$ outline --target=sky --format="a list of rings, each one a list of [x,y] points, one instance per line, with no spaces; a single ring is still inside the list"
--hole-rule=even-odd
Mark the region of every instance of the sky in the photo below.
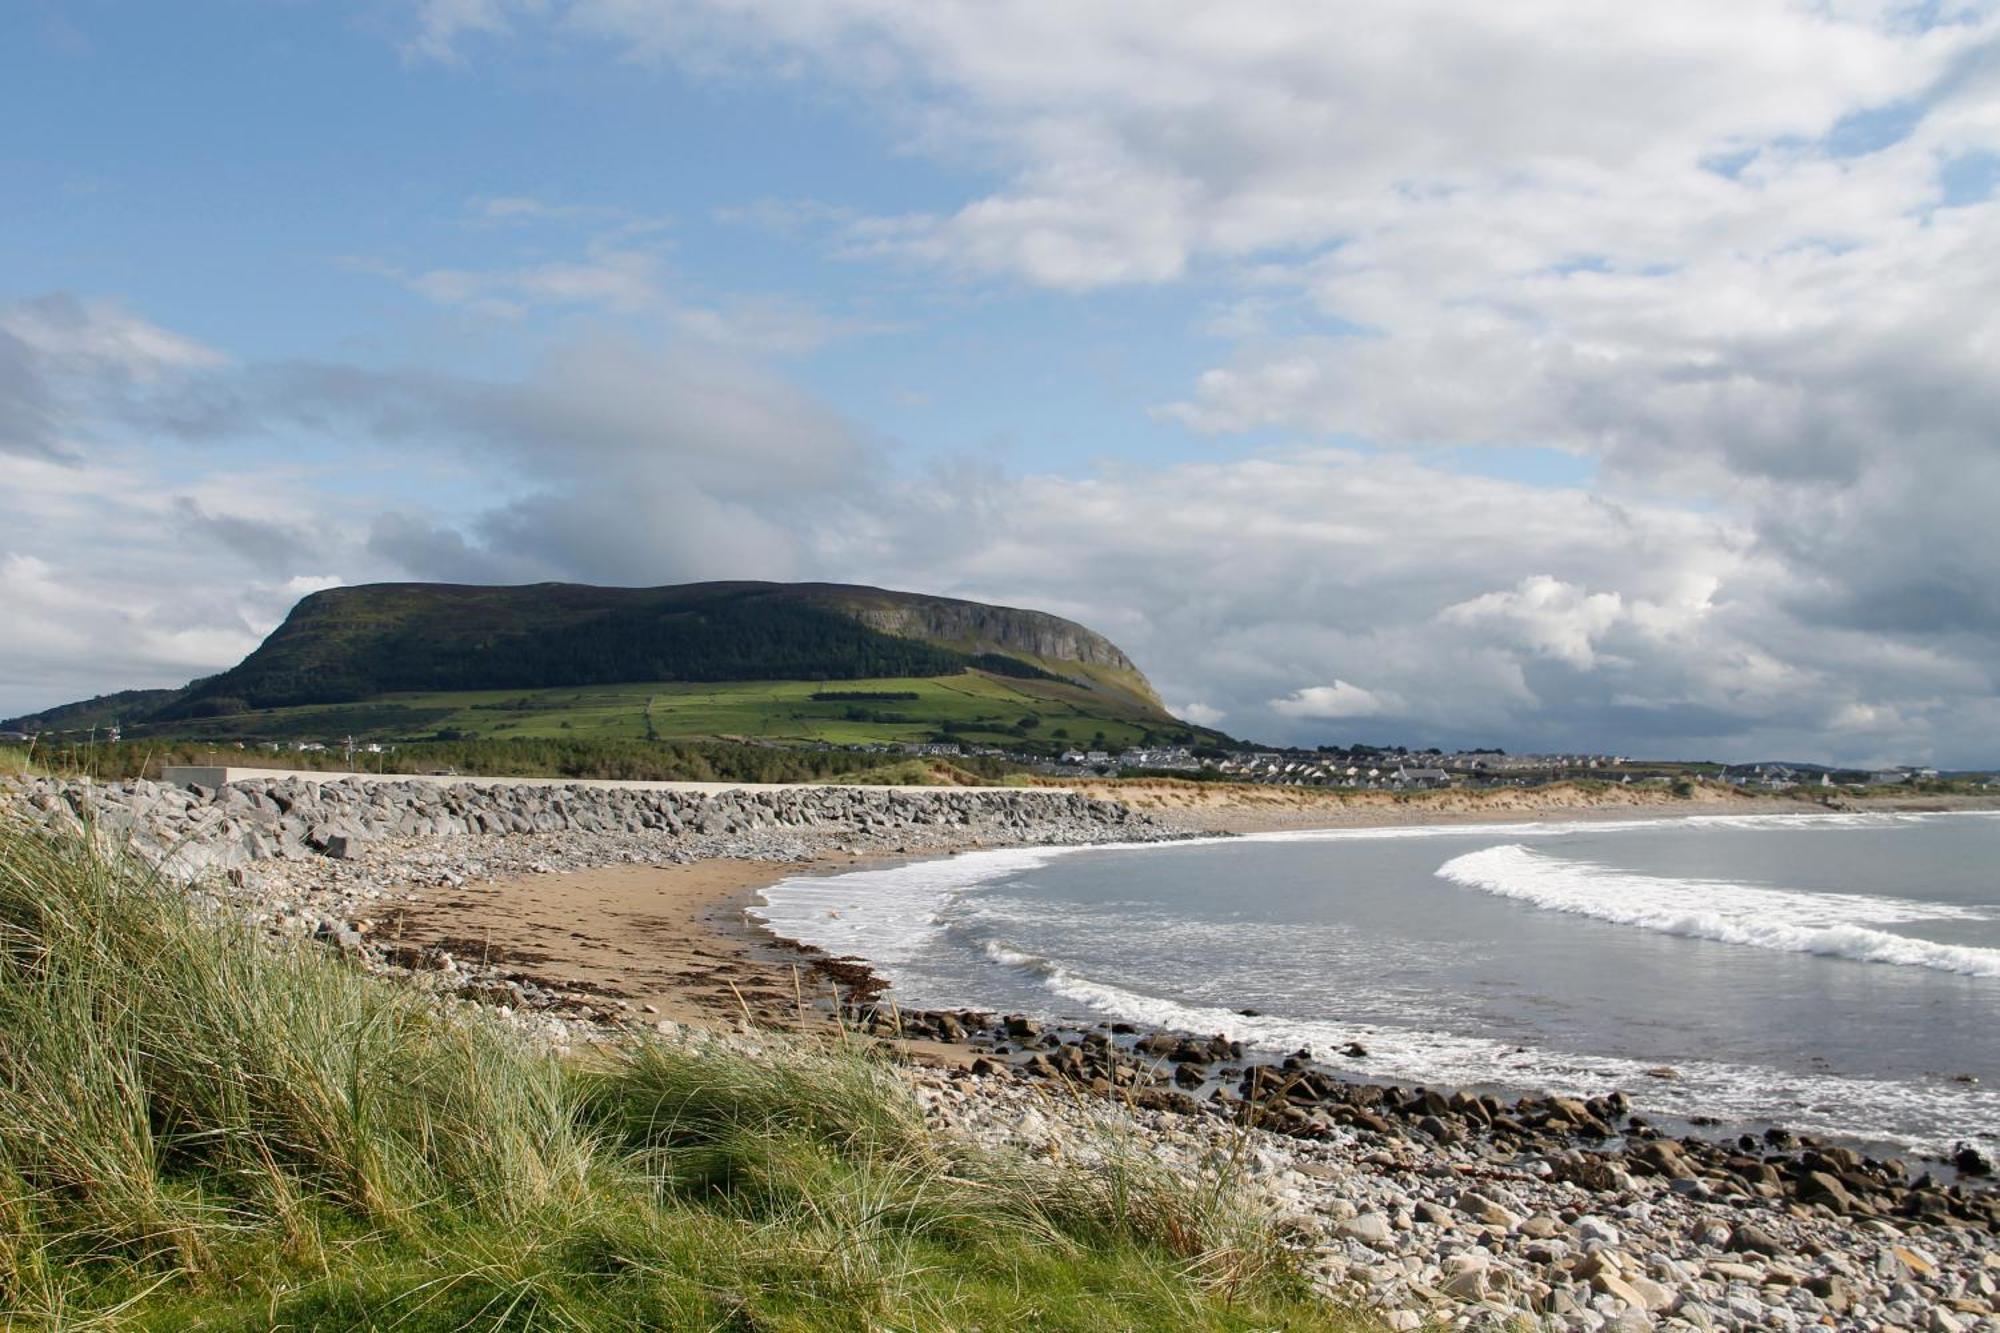
[[[2000,760],[2000,3],[1706,0],[1642,7],[1570,0],[1239,0],[1231,5],[1034,0],[73,0],[20,0],[0,13],[0,716],[128,687],[176,685],[238,661],[310,590],[384,580],[661,584],[720,577],[858,582],[1039,608],[1081,620],[1126,648],[1181,716],[1261,740],[1976,767]]]

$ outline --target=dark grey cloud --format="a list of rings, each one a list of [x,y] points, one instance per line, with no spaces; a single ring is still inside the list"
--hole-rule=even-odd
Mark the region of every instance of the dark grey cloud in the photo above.
[[[259,576],[284,578],[303,565],[314,547],[310,537],[289,524],[235,514],[212,513],[193,497],[179,496],[173,499],[173,511],[179,530],[192,542],[224,548],[250,564]]]
[[[366,552],[405,577],[419,581],[478,584],[508,584],[545,581],[556,576],[551,568],[531,558],[511,558],[468,540],[462,531],[424,516],[401,511],[389,511],[374,517],[366,538]]]
[[[345,440],[357,460],[388,457],[443,484],[432,504],[421,486],[340,511],[300,502],[290,482],[224,471],[165,482],[30,469],[8,502],[37,516],[0,541],[0,569],[35,678],[52,679],[104,633],[121,634],[131,685],[225,666],[321,578],[652,583],[738,576],[862,581],[1042,607],[1098,627],[1134,654],[1173,704],[1260,739],[1615,750],[1835,759],[1976,761],[2000,740],[1989,662],[2000,659],[1978,607],[1921,588],[1975,597],[1989,528],[1973,521],[1987,480],[1961,466],[1956,490],[1936,490],[1949,448],[1869,458],[1862,486],[1835,472],[1790,484],[1746,472],[1746,502],[1722,506],[1540,487],[1456,473],[1406,455],[1299,449],[1159,467],[1116,466],[1078,477],[1020,476],[986,461],[945,460],[915,474],[892,470],[882,445],[792,385],[742,360],[588,339],[563,346],[518,381],[302,363],[211,371],[198,378],[198,412],[169,392],[151,398],[163,433],[190,421],[183,465],[221,445],[299,431]],[[88,525],[127,533],[115,560],[66,546],[59,533]],[[1949,532],[1899,521],[1919,502],[1955,516]],[[1916,583],[1922,547],[1949,553]],[[21,708],[83,692],[45,686]],[[161,605],[193,608],[188,625],[161,620]]]
[[[24,341],[0,327],[0,452],[60,458],[68,453],[58,443],[55,406],[32,351]]]
[[[136,317],[114,303],[86,300],[66,292],[52,292],[0,307],[0,452],[75,461],[84,435],[122,417],[148,414],[150,400],[174,382],[222,364],[223,358],[212,350]]]
[[[564,344],[518,381],[322,363],[260,365],[228,378],[214,376],[151,405],[150,427],[204,443],[301,431],[392,454],[408,465],[445,469],[458,483],[434,513],[418,512],[405,498],[377,517],[362,544],[367,556],[410,577],[518,581],[559,577],[631,584],[725,577],[790,577],[798,571],[801,536],[882,479],[884,450],[864,433],[787,381],[740,357],[692,342],[657,349],[609,336]],[[238,529],[229,534],[238,546],[279,535]],[[466,495],[500,496],[469,511]]]

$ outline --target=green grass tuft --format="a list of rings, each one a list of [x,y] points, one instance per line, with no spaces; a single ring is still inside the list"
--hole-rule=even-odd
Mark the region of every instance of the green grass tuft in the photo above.
[[[0,816],[0,1308],[6,1328],[753,1329],[1347,1329],[1361,1325],[1310,1297],[1287,1255],[1218,1189],[1172,1179],[1138,1145],[1109,1140],[1087,1166],[980,1150],[932,1131],[892,1070],[858,1049],[774,1042],[765,1054],[646,1041],[566,1059],[530,1046],[480,1011],[450,1009],[304,943],[277,943],[89,843]]]

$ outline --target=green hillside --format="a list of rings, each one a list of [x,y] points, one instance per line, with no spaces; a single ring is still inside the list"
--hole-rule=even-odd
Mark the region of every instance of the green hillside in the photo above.
[[[1171,718],[1138,668],[1112,643],[1082,626],[1041,612],[845,585],[714,583],[645,589],[553,584],[500,588],[399,583],[335,589],[308,596],[260,647],[236,667],[174,692],[131,692],[3,724],[20,730],[62,730],[116,718],[131,737],[284,740],[552,739],[597,740],[737,739],[780,744],[859,744],[947,740],[1004,747],[1117,746],[1166,738],[1204,740],[1214,735]]]
[[[132,734],[196,738],[329,739],[351,734],[365,739],[739,739],[789,744],[857,744],[955,740],[968,744],[1016,747],[1032,742],[1124,746],[1150,738],[1209,735],[1173,719],[1064,682],[1013,679],[967,670],[945,678],[887,677],[853,681],[642,682],[524,691],[390,693],[348,703],[255,710],[218,717],[173,719],[126,730]],[[846,699],[823,696],[864,693],[909,698]]]

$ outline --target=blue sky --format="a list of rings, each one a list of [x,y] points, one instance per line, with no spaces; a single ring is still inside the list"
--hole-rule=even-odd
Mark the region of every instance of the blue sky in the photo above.
[[[1096,455],[1152,457],[1197,451],[1184,432],[1156,425],[1143,410],[1184,384],[1203,364],[1187,333],[1218,294],[1204,283],[1060,299],[1018,284],[972,285],[922,270],[827,257],[821,223],[788,232],[759,216],[792,201],[871,215],[948,209],[977,184],[972,174],[903,150],[894,133],[818,80],[701,79],[619,61],[593,45],[475,42],[478,65],[413,62],[398,51],[398,17],[390,9],[233,4],[46,9],[0,55],[9,100],[37,129],[12,139],[3,164],[23,206],[10,217],[4,261],[26,289],[110,290],[193,338],[267,358],[335,358],[387,365],[415,357],[471,373],[503,373],[533,356],[538,340],[587,315],[656,333],[655,314],[556,301],[508,325],[439,310],[392,275],[568,261],[597,243],[649,257],[663,282],[695,299],[767,300],[811,309],[858,332],[788,361],[792,377],[909,448],[1001,449],[1034,466],[1076,467]],[[544,214],[487,215],[495,201],[545,204]]]
[[[1973,764],[2000,759],[2000,548],[1985,517],[2000,500],[2000,226],[2000,24],[1992,7],[1695,3],[1645,15],[1539,0],[1499,16],[1461,0],[1383,11],[1269,0],[1234,8],[887,0],[378,0],[357,4],[238,3],[24,4],[0,19],[0,587],[15,625],[0,667],[0,714],[227,666],[312,586],[393,578],[654,582],[729,576],[852,579],[1048,607],[1110,632],[1189,715],[1259,737]]]

